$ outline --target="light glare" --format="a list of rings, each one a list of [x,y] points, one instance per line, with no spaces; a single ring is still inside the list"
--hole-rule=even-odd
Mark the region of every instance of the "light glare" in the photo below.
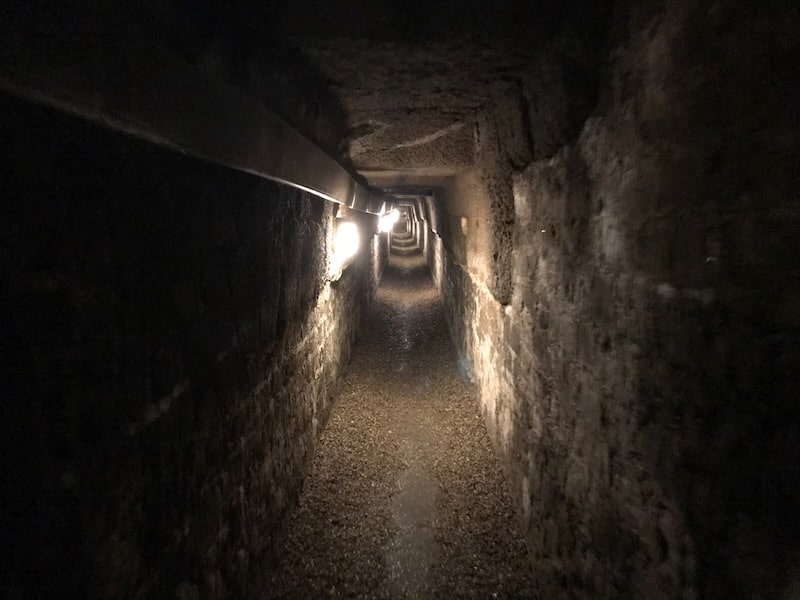
[[[333,252],[330,263],[330,271],[329,275],[332,280],[338,280],[341,275],[343,270],[357,252],[360,246],[360,235],[359,230],[356,224],[349,221],[342,220],[337,222],[333,242]]]
[[[379,226],[378,224],[379,231],[383,233],[390,232],[398,221],[400,217],[399,211],[393,208],[392,210],[384,214],[379,217]]]
[[[339,256],[344,261],[354,256],[358,250],[360,245],[360,238],[358,228],[354,222],[345,221],[338,224],[334,246],[334,253]]]

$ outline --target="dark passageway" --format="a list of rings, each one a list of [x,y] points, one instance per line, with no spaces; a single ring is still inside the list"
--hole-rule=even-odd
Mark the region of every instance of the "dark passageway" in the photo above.
[[[93,0],[2,2],[0,28],[0,600],[263,600],[267,598],[540,598],[544,600],[797,600],[800,596],[800,358],[800,6],[796,0],[154,0],[114,3]]]
[[[422,255],[392,256],[371,309],[360,331],[360,340],[328,424],[321,437],[298,508],[289,525],[289,538],[269,598],[347,597],[380,598],[528,598],[535,595],[535,584],[526,566],[529,560],[499,466],[477,409],[473,392],[464,380],[448,333],[441,305]]]

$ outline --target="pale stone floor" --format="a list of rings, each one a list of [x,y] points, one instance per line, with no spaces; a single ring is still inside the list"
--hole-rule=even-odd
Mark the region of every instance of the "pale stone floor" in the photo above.
[[[490,444],[472,389],[459,372],[456,355],[445,324],[444,313],[424,262],[419,256],[392,258],[371,311],[364,323],[345,382],[317,448],[298,508],[292,517],[282,559],[277,572],[271,575],[266,598],[537,598],[528,557],[505,486],[504,476]]]

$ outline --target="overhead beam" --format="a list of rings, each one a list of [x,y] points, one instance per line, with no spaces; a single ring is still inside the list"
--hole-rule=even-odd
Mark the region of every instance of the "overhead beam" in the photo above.
[[[21,31],[8,21],[0,29],[0,90],[87,119],[107,128],[214,163],[302,189],[323,198],[365,212],[379,214],[384,208],[382,195],[357,182],[349,172],[321,149],[249,95],[218,77],[200,71],[172,53],[127,31],[98,33],[94,31],[62,38],[50,31]]]

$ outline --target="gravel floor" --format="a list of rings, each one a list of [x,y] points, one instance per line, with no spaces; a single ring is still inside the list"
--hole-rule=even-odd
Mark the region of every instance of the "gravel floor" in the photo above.
[[[298,507],[291,520],[283,558],[273,577],[266,598],[536,598],[527,551],[517,528],[501,469],[494,455],[471,389],[458,372],[456,354],[448,335],[441,306],[424,262],[418,257],[393,257],[371,312],[364,325],[345,383],[320,442]]]

